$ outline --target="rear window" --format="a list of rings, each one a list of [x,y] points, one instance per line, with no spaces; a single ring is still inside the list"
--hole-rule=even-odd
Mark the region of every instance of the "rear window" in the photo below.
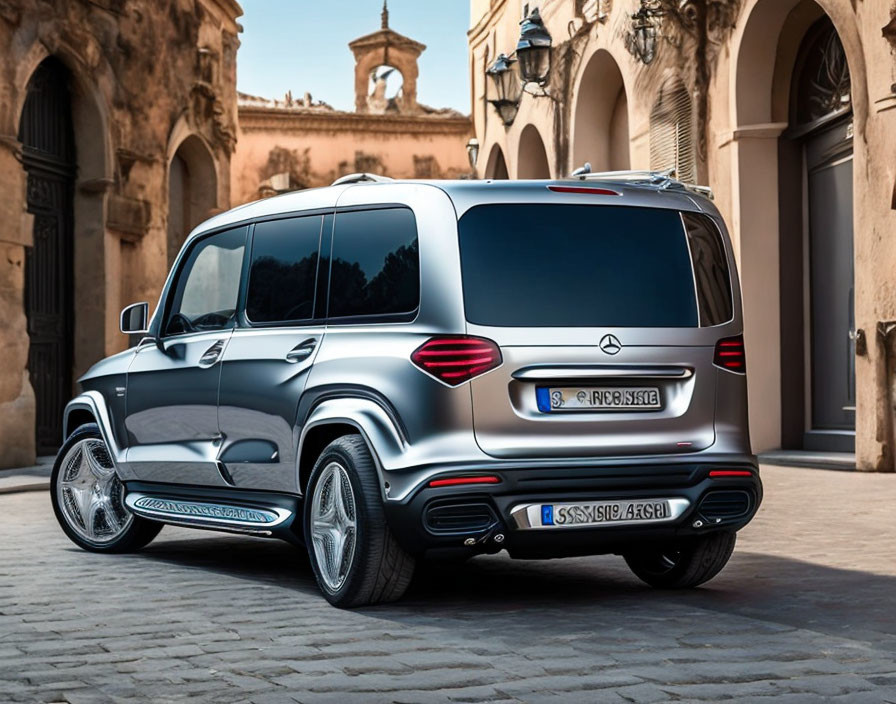
[[[700,319],[688,237],[680,213],[674,210],[615,206],[521,204],[499,204],[474,207],[458,221],[466,316],[470,323],[489,326],[546,327],[697,327]],[[720,241],[715,248],[705,247],[707,258],[719,252],[726,277],[714,277],[714,281],[727,285],[727,267]],[[716,317],[724,317],[724,305],[716,301]],[[718,287],[710,287],[718,298]]]

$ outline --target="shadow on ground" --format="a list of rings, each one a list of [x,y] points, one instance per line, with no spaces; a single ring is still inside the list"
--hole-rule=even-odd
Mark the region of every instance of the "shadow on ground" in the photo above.
[[[504,555],[479,557],[468,562],[445,565],[422,564],[405,598],[401,602],[360,610],[370,617],[411,624],[430,619],[475,619],[487,628],[489,620],[502,621],[509,612],[536,610],[551,613],[550,627],[553,633],[567,627],[580,628],[582,619],[596,608],[644,616],[652,612],[659,619],[692,610],[704,617],[735,615],[831,635],[873,641],[896,652],[896,577],[830,567],[758,553],[736,551],[725,572],[700,589],[679,592],[657,591],[642,585],[628,570],[620,557],[611,556],[545,561],[512,561]],[[304,550],[280,542],[229,536],[179,540],[160,540],[131,558],[169,563],[294,590],[299,598],[321,599]],[[532,626],[534,639],[546,622],[541,618]]]

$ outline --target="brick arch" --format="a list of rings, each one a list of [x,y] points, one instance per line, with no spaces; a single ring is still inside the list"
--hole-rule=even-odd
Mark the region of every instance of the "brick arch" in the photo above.
[[[380,66],[387,66],[395,69],[401,74],[403,81],[401,102],[403,110],[407,112],[413,112],[417,110],[417,81],[419,73],[417,63],[417,55],[409,51],[404,51],[395,47],[385,46],[370,51],[357,60],[355,71],[355,91],[356,99],[355,106],[357,112],[366,112],[370,75],[373,70]]]

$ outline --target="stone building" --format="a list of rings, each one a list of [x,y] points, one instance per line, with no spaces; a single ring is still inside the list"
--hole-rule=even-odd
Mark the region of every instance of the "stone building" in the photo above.
[[[169,262],[191,228],[213,212],[230,206],[230,161],[236,139],[235,80],[239,5],[233,0],[1,0],[0,13],[0,223],[0,467],[30,465],[38,454],[52,453],[61,441],[61,413],[79,375],[96,360],[125,348],[127,341],[118,331],[118,313],[127,302],[157,299]]]
[[[521,35],[520,21],[539,4],[517,0],[473,0],[469,42],[475,133],[482,144],[481,177],[562,177],[588,160],[594,170],[675,168],[680,178],[710,186],[732,232],[744,293],[752,439],[756,452],[779,448],[855,452],[858,469],[893,471],[893,450],[896,293],[896,160],[896,9],[885,0],[542,0],[540,13],[552,41],[550,70],[544,87],[533,82],[497,96],[498,84],[486,72],[500,53],[513,54]]]
[[[355,58],[355,111],[337,111],[325,103],[315,102],[306,94],[303,99],[295,99],[289,94],[280,101],[239,94],[238,145],[232,161],[232,203],[237,204],[289,190],[327,185],[343,174],[358,172],[373,172],[399,178],[452,178],[470,174],[466,145],[472,134],[471,119],[451,109],[433,109],[417,102],[418,58],[425,46],[390,29],[388,11],[384,5],[381,28],[348,44]]]

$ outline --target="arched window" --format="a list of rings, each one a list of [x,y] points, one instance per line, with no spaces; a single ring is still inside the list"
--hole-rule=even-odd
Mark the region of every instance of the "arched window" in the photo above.
[[[696,183],[696,158],[691,98],[686,88],[680,79],[672,79],[663,84],[650,115],[650,166],[652,170],[662,170],[674,168],[676,177],[683,182]]]

